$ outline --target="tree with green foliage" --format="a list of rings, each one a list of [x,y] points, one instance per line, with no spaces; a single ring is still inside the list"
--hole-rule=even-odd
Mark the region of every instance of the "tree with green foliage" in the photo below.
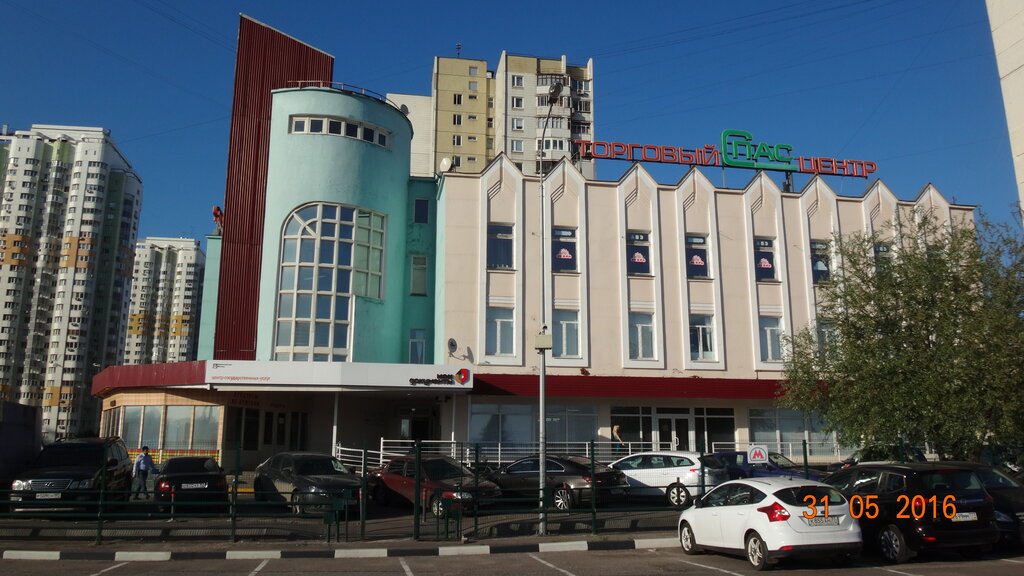
[[[836,268],[829,281],[818,285],[817,326],[809,326],[787,338],[789,350],[779,404],[784,407],[819,413],[843,445],[929,443],[944,457],[975,458],[987,441],[1024,447],[1024,244],[1019,233],[1007,227],[985,223],[947,226],[916,213],[914,217],[879,232],[834,237]]]

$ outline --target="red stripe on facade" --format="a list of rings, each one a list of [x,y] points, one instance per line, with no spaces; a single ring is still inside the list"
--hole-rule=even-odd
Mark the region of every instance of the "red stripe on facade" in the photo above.
[[[272,90],[291,86],[300,81],[331,82],[333,77],[333,57],[242,15],[240,19],[226,185],[214,352],[214,358],[228,360],[254,360],[255,356],[257,309],[263,236]]]
[[[205,383],[206,367],[206,361],[116,366],[107,368],[96,375],[92,381],[92,392],[94,396],[104,397],[116,389],[133,388],[149,388],[201,384]]]
[[[762,380],[688,377],[640,378],[634,377],[549,375],[546,379],[546,397],[619,397],[674,398],[742,399],[761,400],[773,399],[778,395],[779,385],[778,380]],[[476,373],[474,377],[473,395],[493,395],[538,396],[539,379],[538,375],[484,374]]]

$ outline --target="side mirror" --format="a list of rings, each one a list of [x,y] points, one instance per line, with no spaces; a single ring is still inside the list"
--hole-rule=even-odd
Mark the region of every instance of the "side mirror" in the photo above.
[[[699,508],[703,507],[703,499],[701,498],[695,498],[697,499],[693,499],[691,504],[687,506],[684,506],[684,509],[691,506],[695,508]]]

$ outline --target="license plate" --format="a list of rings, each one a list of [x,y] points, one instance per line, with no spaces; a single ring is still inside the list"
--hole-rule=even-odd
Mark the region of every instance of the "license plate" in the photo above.
[[[809,526],[839,526],[839,516],[816,516],[807,520]]]
[[[43,492],[36,494],[36,499],[38,500],[61,499],[61,493],[55,493]]]
[[[956,514],[950,519],[954,522],[975,521],[977,520],[977,512],[961,512]]]
[[[181,485],[182,489],[204,489],[208,487],[208,483],[201,482],[199,483],[182,483]]]

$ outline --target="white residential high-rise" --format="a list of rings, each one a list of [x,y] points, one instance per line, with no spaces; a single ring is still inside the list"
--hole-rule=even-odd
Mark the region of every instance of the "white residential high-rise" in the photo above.
[[[90,389],[92,377],[107,366],[118,364],[123,352],[133,254],[142,202],[142,182],[104,128],[34,125],[29,129],[0,135],[0,163],[4,168],[0,206],[0,298],[3,307],[0,328],[0,398],[41,407],[43,442],[98,432],[98,408]]]
[[[130,307],[123,364],[141,364],[196,361],[200,307],[202,299],[202,282],[205,266],[205,256],[197,240],[185,238],[145,238],[136,244]]]

